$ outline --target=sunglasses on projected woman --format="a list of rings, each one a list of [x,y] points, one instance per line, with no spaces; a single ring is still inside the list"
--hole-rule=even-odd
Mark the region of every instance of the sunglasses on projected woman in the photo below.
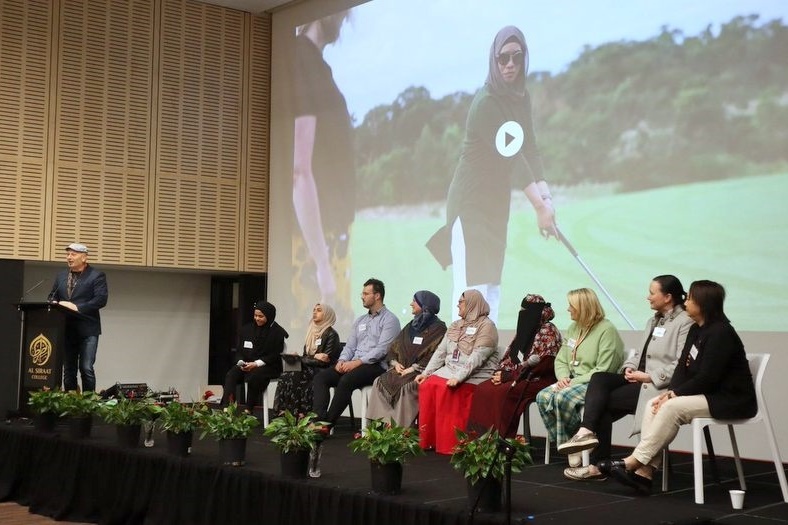
[[[495,57],[499,65],[504,66],[508,65],[511,60],[516,66],[523,66],[524,54],[522,51],[517,51],[512,53],[500,53]]]

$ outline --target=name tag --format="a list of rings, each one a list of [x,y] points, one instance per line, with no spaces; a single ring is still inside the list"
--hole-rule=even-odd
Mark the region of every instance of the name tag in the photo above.
[[[322,338],[319,338],[315,340],[315,346],[320,346],[322,342]]]
[[[576,340],[572,338],[570,338],[567,342],[567,346],[568,346],[573,349],[575,348],[576,344]]]
[[[417,336],[413,338],[413,343],[414,345],[418,345],[422,344],[424,338]]]
[[[655,327],[653,331],[653,336],[656,337],[662,337],[664,336],[666,331],[665,327]]]
[[[358,326],[358,330],[359,332],[363,332],[366,331],[366,324],[359,324]]]
[[[698,349],[693,345],[690,350],[689,354],[692,359],[695,360],[697,359],[698,353]]]
[[[477,328],[475,327],[468,327],[466,330],[466,335],[473,335],[477,332]]]
[[[244,341],[243,346],[245,348],[252,349],[253,347],[253,342],[251,341]]]
[[[452,361],[456,362],[459,361],[459,355],[460,353],[459,348],[455,348],[452,354]]]

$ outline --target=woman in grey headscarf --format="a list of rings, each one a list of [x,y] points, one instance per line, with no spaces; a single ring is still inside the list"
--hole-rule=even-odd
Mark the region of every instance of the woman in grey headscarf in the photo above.
[[[387,422],[393,419],[395,423],[401,426],[408,426],[413,423],[418,413],[418,386],[413,379],[423,371],[447,329],[446,324],[436,316],[440,310],[440,298],[430,291],[422,290],[415,293],[411,305],[414,319],[405,326],[389,348],[387,356],[389,367],[387,372],[377,378],[369,395],[369,401],[366,415],[368,419],[382,419]]]
[[[508,226],[511,189],[515,185],[524,188],[527,197],[536,213],[539,230],[544,237],[556,236],[554,208],[549,188],[543,177],[541,160],[536,146],[530,97],[525,85],[529,60],[529,52],[522,32],[513,25],[500,30],[494,40],[489,57],[489,71],[485,84],[477,93],[470,107],[460,160],[449,188],[447,206],[447,222],[428,244],[442,265],[453,264],[455,297],[468,288],[480,290],[490,305],[490,319],[496,323],[500,298],[500,286]],[[450,238],[451,258],[447,257],[445,239]]]

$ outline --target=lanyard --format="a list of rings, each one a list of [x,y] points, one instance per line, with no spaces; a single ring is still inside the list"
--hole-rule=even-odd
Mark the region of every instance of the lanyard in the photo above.
[[[572,354],[572,360],[571,362],[572,368],[580,364],[577,360],[577,352],[578,348],[591,330],[584,331],[586,332],[581,331],[580,335],[573,349]]]

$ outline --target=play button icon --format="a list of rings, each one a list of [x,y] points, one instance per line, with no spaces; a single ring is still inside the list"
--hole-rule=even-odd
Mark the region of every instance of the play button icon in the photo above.
[[[520,124],[515,121],[507,121],[498,128],[495,139],[495,145],[498,153],[504,157],[511,157],[518,153],[522,147],[524,140],[524,132]]]

